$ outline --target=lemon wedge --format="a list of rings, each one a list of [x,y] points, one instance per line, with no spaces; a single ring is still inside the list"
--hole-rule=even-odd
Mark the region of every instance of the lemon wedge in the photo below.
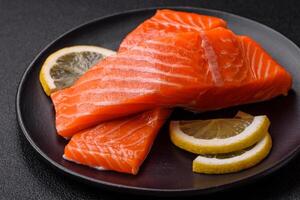
[[[92,66],[102,59],[108,56],[115,54],[115,52],[111,50],[100,47],[94,46],[83,46],[73,46],[64,48],[57,51],[51,54],[46,60],[43,65],[41,69],[39,78],[43,88],[45,92],[48,96],[53,92],[64,88],[69,87],[83,74]]]
[[[272,141],[270,135],[266,134],[263,139],[262,139],[256,144],[243,150],[238,151],[226,154],[208,155],[199,155],[193,162],[193,172],[209,174],[222,174],[235,172],[243,170],[251,167],[257,164],[265,158],[269,153],[271,149],[272,145]]]
[[[190,152],[198,154],[216,154],[234,152],[252,146],[264,137],[267,133],[270,123],[268,117],[264,115],[260,116],[252,116],[246,113],[240,112],[234,118],[226,119],[198,120],[184,121],[171,121],[170,126],[170,137],[172,142],[178,147]]]

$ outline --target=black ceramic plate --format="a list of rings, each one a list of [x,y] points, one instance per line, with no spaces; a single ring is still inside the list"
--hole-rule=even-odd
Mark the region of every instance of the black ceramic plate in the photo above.
[[[192,160],[197,156],[180,150],[171,144],[166,126],[162,129],[149,155],[136,176],[106,171],[100,171],[66,161],[62,157],[63,151],[66,141],[56,135],[54,123],[54,110],[50,99],[44,94],[38,78],[41,65],[49,54],[61,48],[72,45],[85,44],[97,45],[116,50],[122,39],[140,23],[154,14],[155,9],[139,10],[122,13],[98,19],[78,27],[63,35],[46,47],[31,64],[23,75],[17,94],[17,113],[19,123],[27,139],[36,151],[48,162],[57,169],[80,180],[86,181],[95,185],[115,190],[136,193],[162,195],[186,195],[213,192],[246,183],[268,174],[280,168],[299,152],[300,146],[300,102],[298,95],[300,88],[300,50],[296,45],[279,33],[259,23],[234,15],[223,12],[205,9],[187,8],[173,8],[187,11],[220,17],[227,21],[229,26],[235,33],[249,35],[257,41],[281,64],[292,74],[294,79],[293,90],[285,97],[278,97],[270,101],[200,114],[193,114],[179,109],[174,112],[170,119],[181,119],[223,117],[232,117],[239,109],[248,112],[254,115],[265,114],[269,116],[272,123],[270,130],[273,140],[273,148],[269,156],[257,166],[241,172],[224,175],[207,175],[191,173]]]

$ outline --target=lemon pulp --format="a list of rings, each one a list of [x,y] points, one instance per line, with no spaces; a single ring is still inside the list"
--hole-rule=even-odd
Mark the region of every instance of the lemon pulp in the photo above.
[[[116,54],[115,52],[101,47],[93,46],[73,46],[61,49],[53,53],[48,57],[44,63],[40,72],[40,81],[45,92],[48,95],[55,91],[69,87],[81,76],[91,67],[95,65],[100,60],[108,56]]]

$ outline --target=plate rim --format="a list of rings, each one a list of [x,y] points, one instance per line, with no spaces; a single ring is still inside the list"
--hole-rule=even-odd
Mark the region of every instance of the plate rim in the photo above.
[[[252,176],[249,176],[243,179],[222,185],[209,188],[201,189],[192,188],[188,189],[169,189],[151,188],[131,186],[113,183],[92,178],[73,171],[61,165],[53,160],[36,145],[29,133],[23,120],[21,109],[21,104],[20,102],[24,84],[27,79],[37,60],[54,44],[75,31],[103,20],[118,16],[137,13],[138,12],[143,12],[154,11],[157,9],[170,9],[198,11],[207,11],[229,16],[247,21],[253,23],[255,23],[282,38],[300,53],[300,48],[291,40],[279,32],[261,23],[248,18],[227,12],[218,10],[198,7],[184,6],[157,6],[153,7],[134,9],[117,12],[92,19],[78,25],[63,33],[52,41],[42,49],[24,71],[18,84],[15,103],[18,124],[27,140],[33,148],[45,162],[50,163],[50,166],[68,176],[72,178],[75,178],[80,181],[100,187],[115,191],[124,192],[134,194],[144,194],[154,196],[165,196],[182,195],[186,196],[198,194],[206,194],[220,191],[251,183],[276,171],[283,167],[300,153],[300,144],[284,158],[279,159],[272,167],[265,170]]]

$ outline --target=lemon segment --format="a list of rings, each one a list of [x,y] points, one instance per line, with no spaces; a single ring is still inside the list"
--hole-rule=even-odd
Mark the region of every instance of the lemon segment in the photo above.
[[[82,45],[77,46],[67,47],[57,51],[53,53],[47,58],[42,67],[39,76],[40,81],[43,88],[45,92],[48,96],[53,92],[70,86],[92,66],[102,59],[108,56],[113,55],[117,52],[100,47],[94,46]]]
[[[235,153],[231,153],[231,156],[227,157],[210,156],[200,155],[193,161],[193,172],[209,174],[222,174],[235,172],[243,170],[251,167],[257,164],[263,160],[269,153],[271,149],[272,145],[272,141],[270,135],[267,133],[262,140],[261,140],[251,148],[235,155]]]
[[[266,134],[269,127],[270,123],[269,119],[264,115],[260,116],[256,116],[251,118],[232,119],[204,120],[197,120],[185,122],[185,124],[179,121],[171,121],[170,126],[170,137],[172,142],[178,147],[190,152],[198,154],[215,154],[226,153],[241,150],[253,145],[263,138]],[[226,129],[235,133],[231,133],[228,135],[226,135]],[[189,129],[185,128],[186,124],[190,127]],[[212,135],[214,131],[219,133]],[[190,129],[192,133],[187,133]],[[223,133],[225,136],[221,137]],[[240,124],[242,126],[237,126]],[[207,132],[209,134],[207,137]]]

